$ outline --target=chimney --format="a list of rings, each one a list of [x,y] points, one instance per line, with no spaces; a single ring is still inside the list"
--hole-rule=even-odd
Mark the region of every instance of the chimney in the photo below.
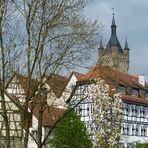
[[[144,74],[140,74],[142,75],[139,75],[139,82],[141,85],[145,86],[145,79]]]

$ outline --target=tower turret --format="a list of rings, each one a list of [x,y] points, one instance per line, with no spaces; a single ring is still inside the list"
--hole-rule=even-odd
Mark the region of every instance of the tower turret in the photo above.
[[[129,51],[130,50],[128,46],[127,37],[125,40],[125,45],[124,50],[128,50]]]
[[[127,69],[129,69],[129,53],[130,49],[128,45],[127,39],[126,37],[125,41],[124,54],[126,58],[127,64]]]

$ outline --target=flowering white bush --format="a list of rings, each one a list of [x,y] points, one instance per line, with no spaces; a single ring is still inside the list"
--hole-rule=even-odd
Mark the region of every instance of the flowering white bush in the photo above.
[[[115,148],[118,142],[120,137],[120,133],[122,118],[122,102],[120,98],[119,99],[119,94],[115,94],[111,97],[109,94],[109,86],[106,84],[105,84],[104,80],[100,79],[96,79],[94,84],[92,85],[91,89],[92,97],[93,95],[94,109],[92,114],[92,118],[95,122],[95,124],[93,128],[94,140],[94,147],[99,148]]]

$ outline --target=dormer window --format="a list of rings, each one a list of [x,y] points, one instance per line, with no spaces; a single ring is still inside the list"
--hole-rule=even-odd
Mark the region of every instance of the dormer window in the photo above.
[[[138,90],[134,89],[132,89],[131,94],[132,92],[132,96],[138,96]]]
[[[146,92],[145,95],[145,99],[148,99],[148,92]]]
[[[124,87],[120,87],[119,90],[120,93],[122,94],[126,94],[126,88]]]

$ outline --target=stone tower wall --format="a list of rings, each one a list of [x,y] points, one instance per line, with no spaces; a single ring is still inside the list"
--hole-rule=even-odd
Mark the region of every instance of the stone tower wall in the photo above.
[[[115,70],[120,71],[126,73],[128,73],[129,65],[129,53],[127,51],[123,53],[118,53],[118,51],[117,47],[112,47],[112,52],[106,52],[105,54],[105,51],[103,55],[102,53],[100,57],[99,55],[99,65],[105,67],[109,67]]]

